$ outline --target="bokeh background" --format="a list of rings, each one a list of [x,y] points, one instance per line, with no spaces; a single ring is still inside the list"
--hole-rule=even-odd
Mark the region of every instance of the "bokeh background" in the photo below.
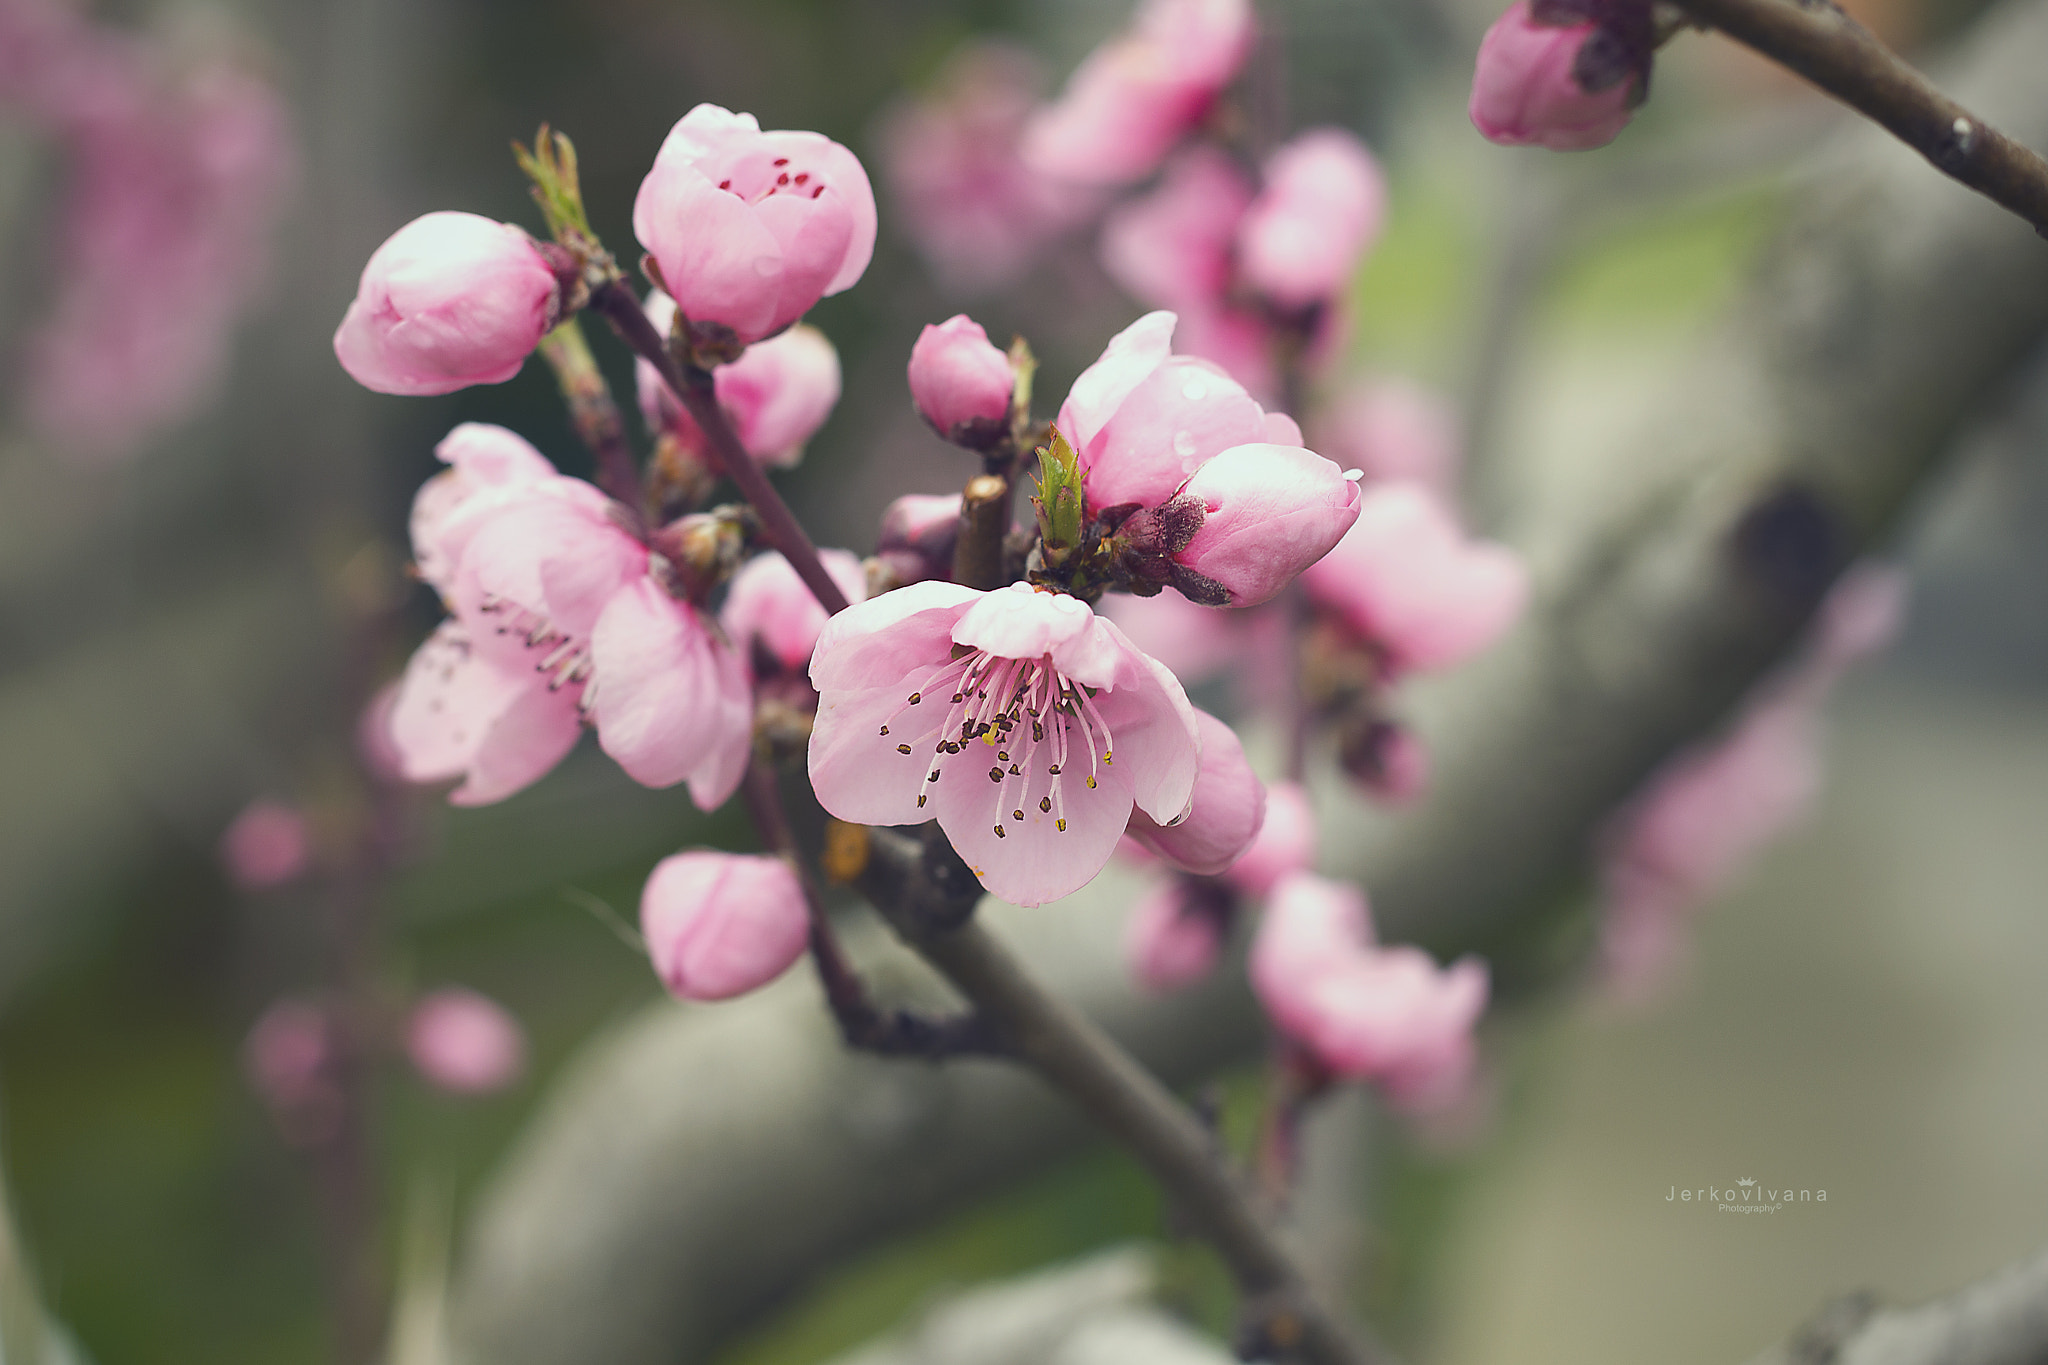
[[[230,48],[285,93],[299,162],[264,287],[213,399],[121,460],[85,460],[27,421],[11,377],[0,422],[0,1144],[20,1231],[52,1307],[102,1365],[330,1358],[308,1173],[243,1082],[238,1049],[266,1002],[325,977],[319,905],[307,893],[239,894],[215,857],[220,831],[255,796],[317,802],[340,782],[364,671],[351,613],[398,580],[406,508],[442,433],[464,419],[510,424],[573,472],[584,467],[545,370],[432,401],[369,395],[335,366],[328,343],[366,255],[401,222],[442,207],[538,224],[506,148],[545,120],[577,139],[594,226],[624,253],[632,193],[669,123],[706,99],[843,140],[877,168],[877,121],[972,34],[1007,34],[1059,74],[1127,17],[1121,0],[1018,3],[371,0],[102,6],[94,15],[171,45]],[[1868,1285],[1905,1298],[1940,1292],[2035,1247],[2048,1223],[2047,995],[2048,777],[2048,399],[2031,380],[1984,424],[1902,541],[1914,602],[1902,642],[1852,683],[1834,717],[1822,808],[1703,918],[1691,967],[1664,995],[1626,1012],[1574,988],[1522,1008],[1499,1040],[1498,1113],[1485,1135],[1448,1149],[1387,1126],[1370,1146],[1363,1298],[1412,1352],[1440,1361],[1735,1362],[1779,1337],[1831,1295]],[[1507,537],[1525,536],[1614,477],[1613,433],[1658,396],[1686,345],[1727,300],[1802,183],[1786,168],[1837,115],[1742,53],[1696,37],[1659,62],[1657,99],[1613,150],[1576,158],[1490,148],[1464,123],[1463,97],[1484,7],[1419,0],[1269,0],[1260,7],[1287,58],[1289,120],[1357,129],[1389,167],[1392,221],[1356,286],[1356,362],[1439,386],[1466,416],[1474,516]],[[408,1202],[427,1187],[461,1214],[567,1058],[660,991],[586,901],[630,910],[651,864],[688,843],[744,841],[735,821],[634,786],[588,748],[534,789],[483,811],[430,810],[423,846],[381,906],[382,967],[395,989],[461,981],[506,1002],[530,1032],[533,1065],[513,1092],[470,1102],[435,1094],[395,1064],[378,1077],[379,1227],[395,1259]],[[1018,289],[970,298],[943,291],[916,256],[884,195],[881,248],[864,282],[812,314],[846,363],[846,398],[785,487],[822,542],[867,551],[878,511],[901,491],[948,491],[966,472],[911,412],[901,367],[919,327],[967,306],[992,334],[1030,337],[1050,401],[1139,308],[1103,277],[1085,238],[1060,247]],[[1158,1202],[1134,1168],[1107,1151],[1020,1173],[1013,1189],[787,1292],[783,1308],[719,1352],[730,1365],[825,1360],[944,1290],[1164,1229]],[[0,114],[0,345],[18,350],[56,294],[64,158],[31,121]],[[1826,1189],[1828,1202],[1741,1220],[1665,1200],[1666,1190],[1744,1177]],[[1957,0],[1887,0],[1864,16],[1917,54],[1970,21]],[[437,612],[422,588],[373,668],[392,673]],[[629,392],[622,352],[597,338],[605,368]]]

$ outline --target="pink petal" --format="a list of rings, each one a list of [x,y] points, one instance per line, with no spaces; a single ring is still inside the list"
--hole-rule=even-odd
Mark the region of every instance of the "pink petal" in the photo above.
[[[1086,786],[1087,771],[1079,754],[1071,757],[1060,785],[1060,805],[1043,811],[1039,803],[1050,798],[1053,782],[1044,764],[1034,764],[1018,777],[1008,777],[994,761],[994,748],[970,743],[965,753],[945,759],[942,780],[931,787],[931,806],[950,841],[991,894],[1017,905],[1034,906],[1063,897],[1092,881],[1109,859],[1128,822],[1132,806],[1133,764],[1096,765],[1093,788]]]
[[[722,774],[730,765],[719,746],[734,734],[751,735],[751,695],[742,666],[728,646],[714,638],[697,612],[644,576],[616,594],[598,619],[591,638],[596,721],[601,745],[637,782],[661,788],[686,780],[709,761]],[[730,789],[705,795],[729,796]]]
[[[1201,738],[1200,765],[1187,818],[1175,826],[1158,826],[1141,812],[1134,813],[1129,830],[1132,839],[1189,873],[1214,876],[1230,868],[1256,837],[1265,819],[1266,789],[1252,770],[1232,727],[1206,712],[1195,711]]]

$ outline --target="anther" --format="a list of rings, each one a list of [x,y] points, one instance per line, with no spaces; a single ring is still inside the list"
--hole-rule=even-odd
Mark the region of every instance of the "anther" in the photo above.
[[[1097,780],[1092,775],[1086,779],[1086,786],[1090,789],[1097,789],[1098,785]]]
[[[890,732],[890,727],[886,725],[882,725],[879,732],[881,736],[887,736]]]
[[[1039,804],[1039,807],[1042,813],[1050,813],[1052,807],[1052,803],[1049,796],[1043,796]]]
[[[922,808],[926,805],[927,797],[923,795],[919,795],[917,798],[917,807]]]
[[[1006,829],[999,824],[993,826],[995,835],[999,838],[1006,838]]]
[[[1067,821],[1063,818],[1055,820],[1057,832],[1065,832],[1067,829]]]
[[[1004,774],[1003,770],[999,767],[992,767],[989,771],[989,776],[992,781],[998,783],[1002,781]]]
[[[896,751],[904,755],[908,755],[912,753],[912,747],[908,744],[899,744]]]
[[[908,703],[912,705],[920,704],[922,698],[920,692],[913,692],[908,699]]]
[[[1020,809],[1015,809],[1012,813],[1013,820],[1021,821],[1024,817],[1024,812]]]

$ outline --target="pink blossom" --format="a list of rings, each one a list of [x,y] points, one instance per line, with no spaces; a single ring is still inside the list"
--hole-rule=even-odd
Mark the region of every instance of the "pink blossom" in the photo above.
[[[434,1085],[456,1094],[471,1095],[490,1093],[514,1083],[525,1070],[526,1041],[519,1023],[500,1005],[477,992],[459,987],[444,987],[425,996],[414,1006],[406,1030],[407,1053],[420,1074]]]
[[[1176,990],[1203,978],[1214,968],[1223,947],[1224,919],[1200,884],[1175,876],[1153,884],[1134,904],[1125,934],[1125,959],[1134,978],[1147,989],[1160,992]]]
[[[471,806],[503,799],[543,776],[574,744],[586,714],[595,722],[601,746],[636,780],[655,787],[688,780],[693,798],[707,810],[723,803],[740,780],[750,743],[752,707],[743,663],[697,609],[668,590],[665,566],[631,535],[598,489],[561,475],[520,439],[500,428],[471,424],[457,429],[437,451],[452,467],[423,488],[413,507],[413,539],[422,577],[439,590],[453,613],[412,658],[391,715],[391,734],[409,781],[464,779],[450,800]]]
[[[1206,515],[1191,540],[1174,558],[1181,566],[1222,587],[1232,607],[1252,606],[1268,601],[1339,543],[1359,517],[1360,487],[1330,460],[1298,446],[1250,444],[1229,448],[1201,465],[1185,485],[1181,495],[1200,503]]]
[[[1198,723],[1177,679],[1078,599],[1018,584],[992,592],[926,581],[852,607],[827,623],[810,669],[821,700],[808,758],[812,783],[825,810],[844,821],[877,825],[917,824],[934,817],[988,891],[1019,905],[1038,905],[1074,891],[1099,873],[1137,809],[1158,824],[1177,823],[1189,810],[1202,748]]]
[[[303,814],[293,807],[272,800],[258,800],[245,807],[223,834],[220,850],[222,860],[235,884],[250,890],[274,888],[299,878],[309,866],[312,850],[310,832]]]
[[[939,495],[906,494],[896,499],[885,509],[879,529],[876,554],[895,575],[900,585],[949,576],[958,534],[962,500],[961,494]]]
[[[1283,414],[1267,414],[1242,386],[1208,361],[1170,354],[1176,314],[1162,311],[1145,315],[1111,340],[1101,357],[1075,381],[1055,423],[1080,456],[1089,502],[1098,509],[1133,502],[1151,507],[1164,502],[1206,461],[1232,447],[1255,443],[1300,444],[1300,429]]]
[[[1207,712],[1195,710],[1202,748],[1188,816],[1176,825],[1160,825],[1141,811],[1133,812],[1127,833],[1141,846],[1187,872],[1213,876],[1230,868],[1257,836],[1265,818],[1266,789],[1254,773],[1232,728]]]
[[[714,394],[744,447],[757,462],[776,467],[792,467],[800,461],[805,446],[834,411],[843,387],[839,357],[830,340],[815,328],[799,323],[778,335],[749,346],[739,358],[714,370]],[[687,450],[707,454],[709,441],[648,361],[636,360],[636,381],[640,409],[650,430],[671,432]],[[658,331],[667,336],[675,314],[675,302],[657,289],[646,299],[645,312]]]
[[[1113,279],[1136,298],[1156,307],[1192,312],[1219,307],[1232,286],[1238,229],[1255,196],[1251,183],[1235,161],[1220,149],[1203,143],[1186,149],[1173,156],[1158,187],[1117,207],[1105,219],[1101,242],[1102,264]]]
[[[1317,830],[1313,806],[1304,788],[1295,781],[1272,783],[1267,789],[1264,821],[1255,839],[1223,874],[1226,882],[1253,899],[1264,899],[1283,877],[1312,868],[1317,852]]]
[[[1251,49],[1255,23],[1248,0],[1144,0],[1131,28],[1090,54],[1073,74],[1059,100],[1035,113],[1024,130],[1023,151],[1027,164],[1046,176],[1083,185],[1122,185],[1141,179],[1155,169],[1176,142],[1205,119],[1219,94],[1236,77]]]
[[[826,612],[780,552],[769,551],[753,558],[734,575],[719,619],[727,637],[744,655],[756,643],[785,671],[800,674],[807,669],[819,635],[828,620]],[[829,574],[852,603],[866,597],[866,575],[860,560],[846,550],[824,549],[819,554]]]
[[[1356,523],[1335,549],[1304,572],[1301,579],[1313,598],[1338,614],[1361,638],[1385,653],[1390,669],[1398,673],[1438,670],[1457,664],[1493,643],[1519,616],[1528,594],[1527,574],[1517,556],[1502,546],[1468,540],[1435,497],[1413,484],[1389,483],[1364,489]]]
[[[1442,969],[1418,948],[1375,946],[1364,896],[1356,887],[1297,872],[1275,886],[1251,951],[1250,970],[1255,990],[1276,1024],[1336,1075],[1380,1082],[1396,1104],[1421,1105],[1448,1097],[1468,1079],[1476,1058],[1471,1034],[1489,995],[1488,969],[1470,956]]]
[[[634,201],[633,227],[640,244],[654,256],[669,292],[701,340],[720,339],[747,345],[773,335],[802,317],[821,297],[840,293],[861,278],[872,255],[878,217],[866,171],[849,150],[815,132],[761,131],[755,117],[700,103],[669,132]]]
[[[13,2],[0,27],[0,100],[15,104],[55,134],[66,160],[52,275],[59,285],[53,312],[26,341],[23,401],[35,424],[85,459],[110,460],[130,453],[148,436],[196,411],[219,384],[236,322],[255,301],[268,270],[272,234],[296,173],[297,155],[287,107],[273,86],[231,65],[213,60],[172,79],[162,54],[127,33],[92,24],[70,7]]]
[[[810,923],[805,895],[790,864],[778,858],[696,850],[670,856],[656,865],[643,890],[640,915],[642,930],[655,970],[667,989],[680,998],[703,1001],[724,1000],[756,989],[782,974],[804,953]]]
[[[1587,91],[1572,73],[1581,48],[1599,29],[1592,20],[1563,26],[1540,23],[1532,15],[1529,0],[1516,0],[1487,31],[1479,46],[1469,106],[1470,121],[1489,141],[1509,145],[1539,145],[1556,150],[1586,150],[1610,143],[1632,117],[1638,84],[1632,77],[1598,91]]]
[[[1908,586],[1904,573],[1893,566],[1866,560],[1847,571],[1824,598],[1812,628],[1812,659],[1805,671],[1821,689],[1831,685],[1848,669],[1887,648],[1897,636],[1903,622],[1907,604]]]
[[[358,291],[334,337],[335,354],[352,377],[374,391],[405,395],[431,395],[510,379],[558,318],[560,288],[554,272],[523,229],[472,214],[446,211],[428,214],[404,226],[373,253],[362,274]]]
[[[1457,419],[1449,404],[1439,395],[1407,380],[1388,378],[1355,383],[1341,391],[1318,415],[1311,428],[1318,449],[1345,466],[1359,468],[1368,483],[1402,480],[1416,481],[1444,500],[1447,506],[1455,505],[1461,445]]]
[[[1322,128],[1299,134],[1269,156],[1263,168],[1265,186],[1247,212],[1238,232],[1237,259],[1245,283],[1284,309],[1299,309],[1330,300],[1345,291],[1363,254],[1381,229],[1385,206],[1385,184],[1377,163],[1356,136],[1340,129]]]
[[[312,1145],[330,1137],[340,1121],[343,1098],[334,1073],[339,1052],[334,1023],[319,1005],[305,1000],[283,999],[271,1004],[253,1025],[242,1047],[242,1061],[249,1084],[272,1111],[287,1140],[299,1145]]]
[[[913,401],[923,419],[948,441],[976,448],[986,447],[1007,431],[1016,375],[1007,354],[990,343],[984,329],[965,314],[958,314],[941,324],[925,326],[912,350],[908,364],[908,379]]]
[[[1018,150],[1021,133],[1042,84],[1034,59],[1012,45],[979,43],[964,47],[945,64],[931,94],[892,108],[877,130],[886,177],[899,207],[894,217],[947,287],[958,292],[994,289],[1016,282],[1051,237],[1093,214],[1097,196],[1048,179],[1026,165]]]

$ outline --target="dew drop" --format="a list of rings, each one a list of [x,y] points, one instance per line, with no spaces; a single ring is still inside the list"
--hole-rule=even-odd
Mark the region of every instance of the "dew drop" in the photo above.
[[[1197,450],[1195,439],[1190,431],[1183,429],[1175,433],[1171,444],[1176,454],[1184,459],[1193,457]]]

